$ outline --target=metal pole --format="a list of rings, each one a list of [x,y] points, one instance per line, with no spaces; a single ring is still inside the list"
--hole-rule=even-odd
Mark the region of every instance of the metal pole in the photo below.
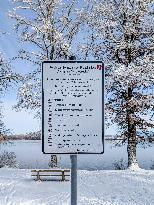
[[[77,155],[70,155],[71,161],[71,205],[77,205]]]

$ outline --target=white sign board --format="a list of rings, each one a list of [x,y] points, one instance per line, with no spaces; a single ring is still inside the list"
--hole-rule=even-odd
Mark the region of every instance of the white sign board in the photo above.
[[[93,153],[99,154],[104,152],[104,69],[101,61],[45,61],[42,65],[42,148],[43,153],[48,154],[95,154]]]

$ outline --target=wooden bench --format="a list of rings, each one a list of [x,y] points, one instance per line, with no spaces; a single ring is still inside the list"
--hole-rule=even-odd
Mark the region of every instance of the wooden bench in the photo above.
[[[53,170],[49,169],[45,169],[47,170],[31,170],[32,174],[31,172],[31,176],[35,176],[36,178],[36,180],[46,180],[41,178],[48,177],[48,176],[51,177],[56,177],[56,181],[57,179],[58,181],[57,176],[58,178],[60,177],[61,179],[58,179],[61,181],[66,181],[66,177],[69,177],[70,175],[70,170],[66,169],[51,169]]]

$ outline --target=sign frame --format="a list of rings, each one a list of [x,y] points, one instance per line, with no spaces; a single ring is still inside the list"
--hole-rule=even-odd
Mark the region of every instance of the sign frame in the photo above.
[[[41,82],[42,88],[42,107],[41,105],[42,111],[42,132],[41,130],[42,138],[42,150],[43,154],[49,154],[53,155],[66,154],[72,155],[81,154],[103,154],[104,152],[104,147],[105,129],[105,113],[104,104],[105,82],[105,73],[104,64],[103,62],[98,60],[96,61],[88,61],[70,60],[59,60],[61,61],[55,60],[50,60],[48,61],[43,61],[42,63],[42,67],[41,71],[42,75],[42,84]],[[54,152],[53,153],[51,152],[49,153],[45,152],[44,145],[44,137],[45,139],[44,132],[44,100],[44,96],[43,79],[43,65],[47,63],[79,63],[101,63],[102,65],[101,72],[102,70],[102,150],[103,148],[102,152],[66,152],[62,152],[58,153]]]

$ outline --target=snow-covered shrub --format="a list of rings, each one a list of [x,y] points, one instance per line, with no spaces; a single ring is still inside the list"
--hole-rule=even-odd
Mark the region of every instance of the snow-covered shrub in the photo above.
[[[122,170],[126,169],[127,165],[126,161],[122,158],[120,160],[116,160],[113,164],[114,168],[117,170]]]
[[[0,168],[4,167],[5,166],[10,168],[11,167],[16,168],[14,167],[18,167],[17,166],[16,156],[14,152],[3,151],[0,155]]]
[[[154,161],[152,161],[152,166],[151,164],[150,169],[154,170]]]

